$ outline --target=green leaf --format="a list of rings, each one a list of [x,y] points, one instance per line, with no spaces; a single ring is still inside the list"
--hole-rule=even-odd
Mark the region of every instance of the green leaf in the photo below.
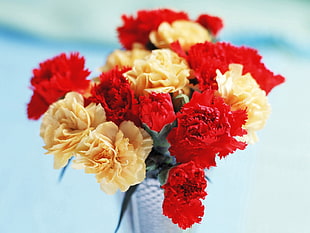
[[[118,223],[114,232],[115,233],[117,233],[121,224],[121,222],[124,216],[125,212],[126,211],[131,198],[133,194],[136,190],[139,184],[132,186],[125,192],[125,195],[122,202],[121,210],[119,218]]]
[[[212,180],[207,176],[205,176],[205,178],[208,182],[212,183]]]
[[[189,97],[187,95],[183,94],[180,94],[176,96],[175,99],[181,99],[183,103],[184,104],[189,102]]]
[[[188,103],[189,101],[189,97],[187,95],[183,94],[180,94],[176,96],[173,99],[173,101],[175,109],[176,112],[180,111],[180,110],[184,104]]]
[[[168,175],[170,168],[168,169],[169,168],[165,169],[161,170],[161,171],[158,176],[158,179],[161,185],[164,185],[166,183]]]
[[[67,170],[68,167],[71,162],[73,157],[71,157],[68,161],[67,165],[64,167],[62,169],[59,176],[58,180],[59,184],[62,180],[66,170]]]
[[[161,130],[160,132],[155,131],[150,129],[147,124],[143,124],[143,128],[149,133],[153,140],[153,148],[159,153],[164,155],[169,154],[169,152],[168,150],[170,146],[169,142],[167,140],[167,136],[174,126],[175,128],[176,126],[176,121],[174,121],[174,122],[166,124]]]

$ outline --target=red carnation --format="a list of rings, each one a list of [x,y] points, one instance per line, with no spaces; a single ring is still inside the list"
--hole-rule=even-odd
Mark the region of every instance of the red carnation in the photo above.
[[[196,21],[197,22],[203,26],[207,29],[215,36],[217,35],[219,31],[223,28],[223,23],[222,19],[216,16],[212,16],[205,14],[201,14]]]
[[[174,121],[175,119],[175,115],[170,95],[167,93],[153,93],[146,96],[140,96],[139,98],[140,102],[139,107],[139,113],[140,119],[143,123],[147,124],[149,128],[155,131],[159,132],[163,127],[165,125]]]
[[[117,28],[118,34],[119,39],[121,44],[127,49],[132,49],[133,43],[141,43],[147,47],[150,42],[149,39],[149,35],[152,30],[156,30],[162,22],[166,22],[170,23],[177,20],[188,20],[188,15],[184,12],[176,12],[169,9],[158,9],[156,10],[141,10],[137,12],[137,17],[135,18],[132,16],[122,15],[123,25]]]
[[[285,78],[280,75],[275,75],[269,70],[265,66],[261,61],[262,57],[258,54],[257,50],[243,46],[237,47],[225,42],[219,42],[215,43],[206,42],[192,46],[188,53],[188,61],[195,74],[201,90],[210,89],[216,89],[217,85],[215,80],[216,74],[216,69],[219,69],[223,74],[228,70],[229,64],[233,63],[242,64],[244,68],[243,69],[244,74],[249,72],[259,85],[261,89],[265,90],[267,94],[276,86],[284,82]]]
[[[204,207],[201,201],[197,199],[190,200],[187,202],[180,202],[173,200],[168,199],[170,198],[165,198],[163,204],[163,214],[171,219],[174,224],[178,224],[179,228],[185,229],[190,227],[195,223],[200,223],[204,214]]]
[[[107,119],[108,121],[112,121],[119,125],[122,121],[126,120],[130,120],[134,122],[139,125],[139,119],[137,116],[137,108],[136,101],[134,98],[134,94],[130,87],[130,85],[127,80],[123,77],[123,73],[130,69],[127,68],[120,70],[117,67],[113,69],[100,75],[100,83],[94,86],[91,91],[92,96],[88,98],[88,101],[97,103],[101,103],[101,104],[105,110]]]
[[[187,163],[181,164],[175,167],[171,168],[168,174],[167,182],[162,187],[164,190],[163,213],[167,217],[171,218],[173,223],[178,224],[180,228],[185,229],[191,227],[195,223],[200,223],[204,214],[204,207],[202,204],[201,199],[204,199],[207,194],[205,190],[207,185],[203,169],[196,166],[194,162]]]
[[[39,119],[41,115],[45,113],[49,106],[60,98],[64,96],[67,92],[74,91],[78,92],[82,94],[89,88],[90,81],[85,78],[91,73],[88,70],[84,68],[85,62],[84,57],[80,57],[79,53],[71,53],[70,56],[65,56],[67,55],[63,53],[53,58],[39,64],[39,68],[33,70],[33,76],[31,79],[31,89],[33,90],[33,94],[27,109],[28,118],[33,120]]]
[[[169,149],[171,155],[175,156],[178,162],[196,161],[196,164],[204,168],[208,168],[212,166],[216,166],[215,158],[217,154],[220,158],[224,157],[238,149],[245,149],[246,143],[235,140],[235,136],[242,136],[247,132],[241,127],[244,125],[247,118],[246,111],[244,110],[231,111],[230,106],[224,103],[224,100],[220,97],[214,96],[214,91],[210,90],[207,90],[202,93],[194,92],[191,101],[183,106],[181,110],[177,115],[178,126],[171,131],[168,136],[168,140],[171,145]]]

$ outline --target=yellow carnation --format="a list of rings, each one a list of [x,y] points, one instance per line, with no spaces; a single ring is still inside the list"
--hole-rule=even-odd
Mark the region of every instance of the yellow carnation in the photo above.
[[[262,90],[257,83],[250,73],[242,75],[243,66],[238,64],[229,64],[229,71],[222,75],[218,69],[217,74],[216,80],[218,84],[218,91],[220,95],[224,98],[226,103],[232,107],[232,110],[242,109],[247,111],[248,117],[247,121],[244,127],[248,133],[243,139],[249,143],[255,143],[258,139],[256,133],[256,131],[263,128],[270,114],[271,110],[265,91]]]
[[[183,88],[189,83],[188,77],[190,76],[190,70],[186,61],[186,60],[180,57],[175,53],[168,49],[159,49],[157,50],[153,50],[150,55],[143,59],[139,59],[135,60],[134,64],[131,70],[127,71],[124,75],[129,81],[131,83],[131,87],[134,91],[137,96],[146,94],[152,92],[158,92],[169,93],[174,92]]]
[[[78,148],[80,152],[78,157],[74,162],[74,167],[79,168],[84,167],[86,173],[96,174],[97,181],[101,184],[101,189],[108,194],[114,194],[119,189],[124,192],[131,186],[141,182],[144,180],[146,171],[145,160],[152,148],[153,142],[149,134],[142,129],[137,127],[130,121],[125,121],[121,123],[119,127],[111,121],[101,124],[87,136],[83,138]]]
[[[99,124],[106,121],[105,112],[101,105],[91,104],[84,108],[84,100],[82,95],[74,92],[70,92],[65,97],[65,98],[56,102],[49,107],[48,111],[44,114],[40,130],[40,135],[43,139],[45,143],[44,147],[47,151],[47,154],[54,154],[54,168],[57,169],[61,168],[67,165],[69,159],[76,154],[76,148],[78,144],[82,139],[86,135]]]
[[[100,71],[105,72],[117,66],[120,68],[127,67],[132,67],[135,60],[137,59],[141,59],[145,57],[151,53],[149,52],[151,51],[136,47],[131,50],[116,50],[109,55],[107,59],[106,64],[100,68]]]
[[[157,30],[152,31],[150,34],[150,40],[156,47],[161,48],[169,48],[172,42],[179,41],[182,48],[187,52],[191,46],[197,43],[202,43],[206,41],[211,41],[211,36],[209,32],[202,26],[198,23],[190,21],[184,20],[177,20],[170,24],[166,22],[161,23]]]

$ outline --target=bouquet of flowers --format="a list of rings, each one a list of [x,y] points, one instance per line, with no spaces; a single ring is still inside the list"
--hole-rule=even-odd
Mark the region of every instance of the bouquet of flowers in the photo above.
[[[254,48],[238,47],[226,42],[219,42],[216,36],[223,26],[222,20],[218,17],[202,14],[195,20],[190,19],[187,13],[167,9],[139,10],[135,16],[122,15],[123,25],[117,28],[118,37],[123,49],[113,51],[107,58],[99,76],[89,79],[90,72],[85,66],[85,59],[79,53],[61,54],[43,62],[33,72],[31,83],[33,94],[27,108],[28,118],[36,120],[42,116],[40,134],[45,144],[46,153],[54,155],[54,168],[64,171],[71,161],[72,167],[94,174],[102,190],[108,194],[114,194],[117,190],[131,194],[137,185],[147,177],[158,178],[164,192],[163,213],[182,229],[190,228],[194,223],[199,223],[204,215],[204,208],[202,201],[206,196],[207,181],[204,170],[216,166],[216,158],[223,158],[237,150],[244,150],[249,143],[255,143],[258,139],[255,131],[263,128],[270,113],[270,106],[266,97],[270,91],[285,80],[283,76],[274,74],[262,63],[262,58]]]

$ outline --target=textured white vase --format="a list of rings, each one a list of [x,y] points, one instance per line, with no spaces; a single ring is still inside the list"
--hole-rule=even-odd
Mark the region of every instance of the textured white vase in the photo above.
[[[182,230],[178,225],[172,223],[171,219],[170,219],[162,214],[162,204],[164,197],[163,191],[160,187],[159,180],[151,178],[147,178],[140,184],[135,192],[132,197],[128,211],[128,215],[130,219],[131,224],[133,233],[192,233],[194,232],[193,229]]]

